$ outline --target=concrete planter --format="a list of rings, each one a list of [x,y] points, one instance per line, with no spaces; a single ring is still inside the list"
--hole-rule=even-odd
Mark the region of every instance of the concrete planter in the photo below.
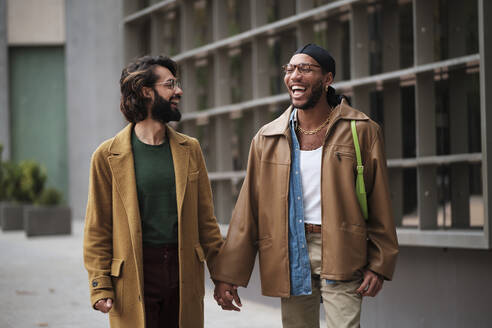
[[[0,202],[0,224],[3,231],[9,231],[22,230],[24,226],[23,223],[23,205],[15,203],[7,202]]]
[[[47,235],[62,235],[71,234],[71,209],[66,206],[26,206],[24,209],[24,228],[27,237]]]

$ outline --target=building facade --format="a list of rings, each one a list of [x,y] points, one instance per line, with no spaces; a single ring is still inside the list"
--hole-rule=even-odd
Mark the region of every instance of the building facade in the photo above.
[[[488,305],[488,278],[492,272],[491,205],[492,190],[492,138],[489,130],[492,113],[492,25],[486,19],[492,12],[492,2],[485,0],[210,0],[129,0],[87,1],[65,0],[66,39],[63,43],[66,85],[66,129],[67,197],[76,217],[82,219],[85,210],[90,156],[99,143],[115,134],[125,124],[119,111],[119,75],[123,66],[133,58],[147,54],[171,55],[179,63],[184,92],[182,103],[183,119],[176,128],[200,140],[212,183],[217,219],[226,228],[245,173],[250,141],[259,128],[279,115],[289,104],[289,98],[283,86],[281,68],[299,45],[314,42],[328,49],[337,61],[335,88],[350,98],[354,107],[365,112],[383,127],[387,153],[392,201],[402,250],[393,282],[387,283],[378,298],[364,300],[362,323],[364,327],[487,327],[492,318]],[[5,20],[0,20],[0,141],[8,146],[9,157],[21,147],[12,119],[18,114],[11,98],[16,97],[13,84],[6,78],[17,56],[8,40]],[[0,0],[0,15],[7,16],[7,0]]]

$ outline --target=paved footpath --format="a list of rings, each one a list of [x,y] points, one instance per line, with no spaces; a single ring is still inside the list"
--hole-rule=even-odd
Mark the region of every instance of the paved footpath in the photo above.
[[[96,328],[109,327],[107,316],[91,309],[89,303],[87,274],[83,266],[82,253],[82,241],[83,221],[73,221],[73,235],[62,236],[27,238],[23,232],[0,232],[0,328],[33,328],[37,327],[66,328]],[[222,311],[216,304],[212,297],[212,284],[208,276],[205,299],[205,328],[237,328],[266,327],[270,328],[281,327],[280,319],[279,299],[260,296],[256,272],[250,288],[240,290],[244,307],[240,313]]]

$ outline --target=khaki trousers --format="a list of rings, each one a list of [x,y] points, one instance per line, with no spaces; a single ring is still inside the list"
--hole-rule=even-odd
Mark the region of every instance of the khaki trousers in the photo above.
[[[313,275],[317,275],[318,278],[312,277],[312,295],[293,296],[281,299],[282,324],[284,328],[319,328],[320,305],[320,297],[322,297],[325,312],[327,328],[351,328],[360,327],[360,318],[362,297],[356,293],[356,289],[360,286],[362,279],[360,278],[352,281],[344,282],[327,283],[325,279],[320,279],[319,276],[321,269],[321,233],[311,233],[306,234],[311,266],[311,271]]]

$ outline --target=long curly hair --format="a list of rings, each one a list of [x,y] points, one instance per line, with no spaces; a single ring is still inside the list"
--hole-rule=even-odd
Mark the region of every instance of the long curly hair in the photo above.
[[[137,59],[126,66],[122,71],[120,81],[121,98],[120,101],[120,110],[128,121],[134,123],[145,120],[147,116],[147,108],[151,99],[144,96],[142,91],[144,87],[149,87],[153,88],[159,77],[154,71],[156,66],[161,66],[167,68],[175,77],[177,73],[177,64],[171,58],[164,56],[145,56]]]

